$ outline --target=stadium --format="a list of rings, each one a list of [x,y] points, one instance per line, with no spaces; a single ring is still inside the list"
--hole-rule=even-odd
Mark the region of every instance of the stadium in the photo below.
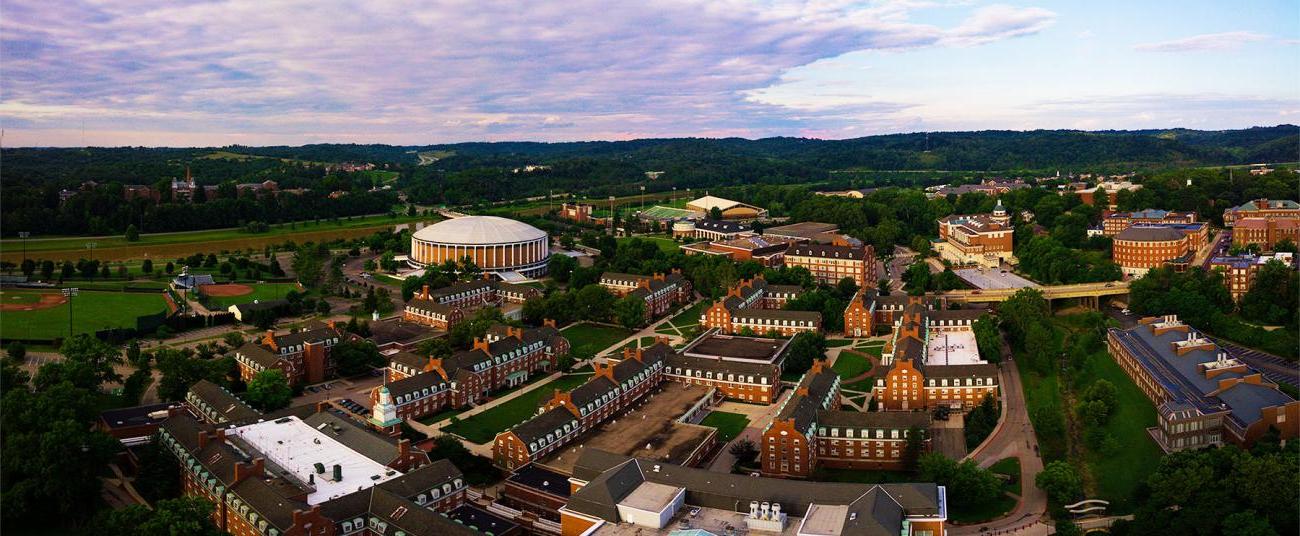
[[[409,263],[418,268],[450,261],[459,262],[468,256],[482,270],[510,282],[539,276],[545,273],[549,256],[549,242],[547,233],[527,224],[514,220],[492,216],[467,216],[440,222],[415,232],[412,237],[412,245]]]

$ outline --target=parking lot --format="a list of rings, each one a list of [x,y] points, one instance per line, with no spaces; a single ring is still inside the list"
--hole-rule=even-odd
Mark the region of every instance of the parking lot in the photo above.
[[[382,368],[376,374],[346,379],[338,379],[323,383],[306,386],[302,395],[294,399],[294,405],[310,404],[322,401],[344,398],[351,399],[360,402],[364,405],[368,403],[370,391],[383,383]]]

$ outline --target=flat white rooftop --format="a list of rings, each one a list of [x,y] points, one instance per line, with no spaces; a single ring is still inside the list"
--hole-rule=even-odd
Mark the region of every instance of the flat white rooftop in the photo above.
[[[961,331],[948,333],[932,333],[929,339],[926,360],[928,365],[965,365],[986,363],[979,356],[976,340],[973,331]]]
[[[385,466],[351,449],[317,429],[313,428],[297,417],[290,416],[272,421],[266,421],[227,430],[227,435],[238,437],[252,447],[271,464],[289,473],[304,484],[312,479],[315,490],[308,495],[307,504],[315,505],[380,483],[401,476],[400,472]],[[341,466],[342,480],[333,480],[333,466]],[[323,473],[316,471],[317,462],[324,467]]]
[[[662,512],[672,504],[676,496],[683,491],[683,488],[646,481],[638,486],[633,492],[620,501],[619,505],[650,512]]]

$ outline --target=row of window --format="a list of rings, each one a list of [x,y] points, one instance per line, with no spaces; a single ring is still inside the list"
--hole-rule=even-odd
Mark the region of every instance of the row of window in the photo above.
[[[715,375],[714,371],[704,371],[687,368],[675,367],[669,373],[679,376],[683,376],[698,378],[724,380],[723,373],[719,372]],[[754,375],[742,375],[738,377],[733,373],[727,373],[725,377],[725,381],[765,385],[768,385],[769,381],[768,377],[763,376],[759,376],[757,382]]]

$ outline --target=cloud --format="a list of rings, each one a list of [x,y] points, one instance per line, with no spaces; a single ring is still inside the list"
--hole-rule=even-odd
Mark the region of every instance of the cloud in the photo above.
[[[0,48],[5,49],[5,75],[0,84],[0,120],[55,131],[103,131],[175,132],[217,140],[260,134],[281,144],[297,135],[304,141],[330,135],[341,141],[399,140],[416,143],[486,139],[585,139],[634,135],[687,135],[699,132],[729,132],[755,136],[786,133],[802,126],[785,109],[747,100],[745,92],[773,84],[792,68],[855,51],[974,45],[1031,34],[1051,24],[1054,14],[1040,8],[981,7],[926,2],[858,6],[836,1],[779,0],[761,5],[739,0],[680,0],[657,4],[582,0],[560,3],[404,2],[327,0],[106,1],[9,0],[0,24]],[[911,21],[912,10],[954,10],[971,15],[952,29]]]
[[[1261,41],[1269,39],[1269,35],[1246,31],[1237,31],[1235,32],[1228,32],[1198,35],[1184,38],[1159,42],[1138,44],[1134,46],[1134,50],[1146,52],[1162,52],[1169,53],[1237,49],[1248,43]]]

